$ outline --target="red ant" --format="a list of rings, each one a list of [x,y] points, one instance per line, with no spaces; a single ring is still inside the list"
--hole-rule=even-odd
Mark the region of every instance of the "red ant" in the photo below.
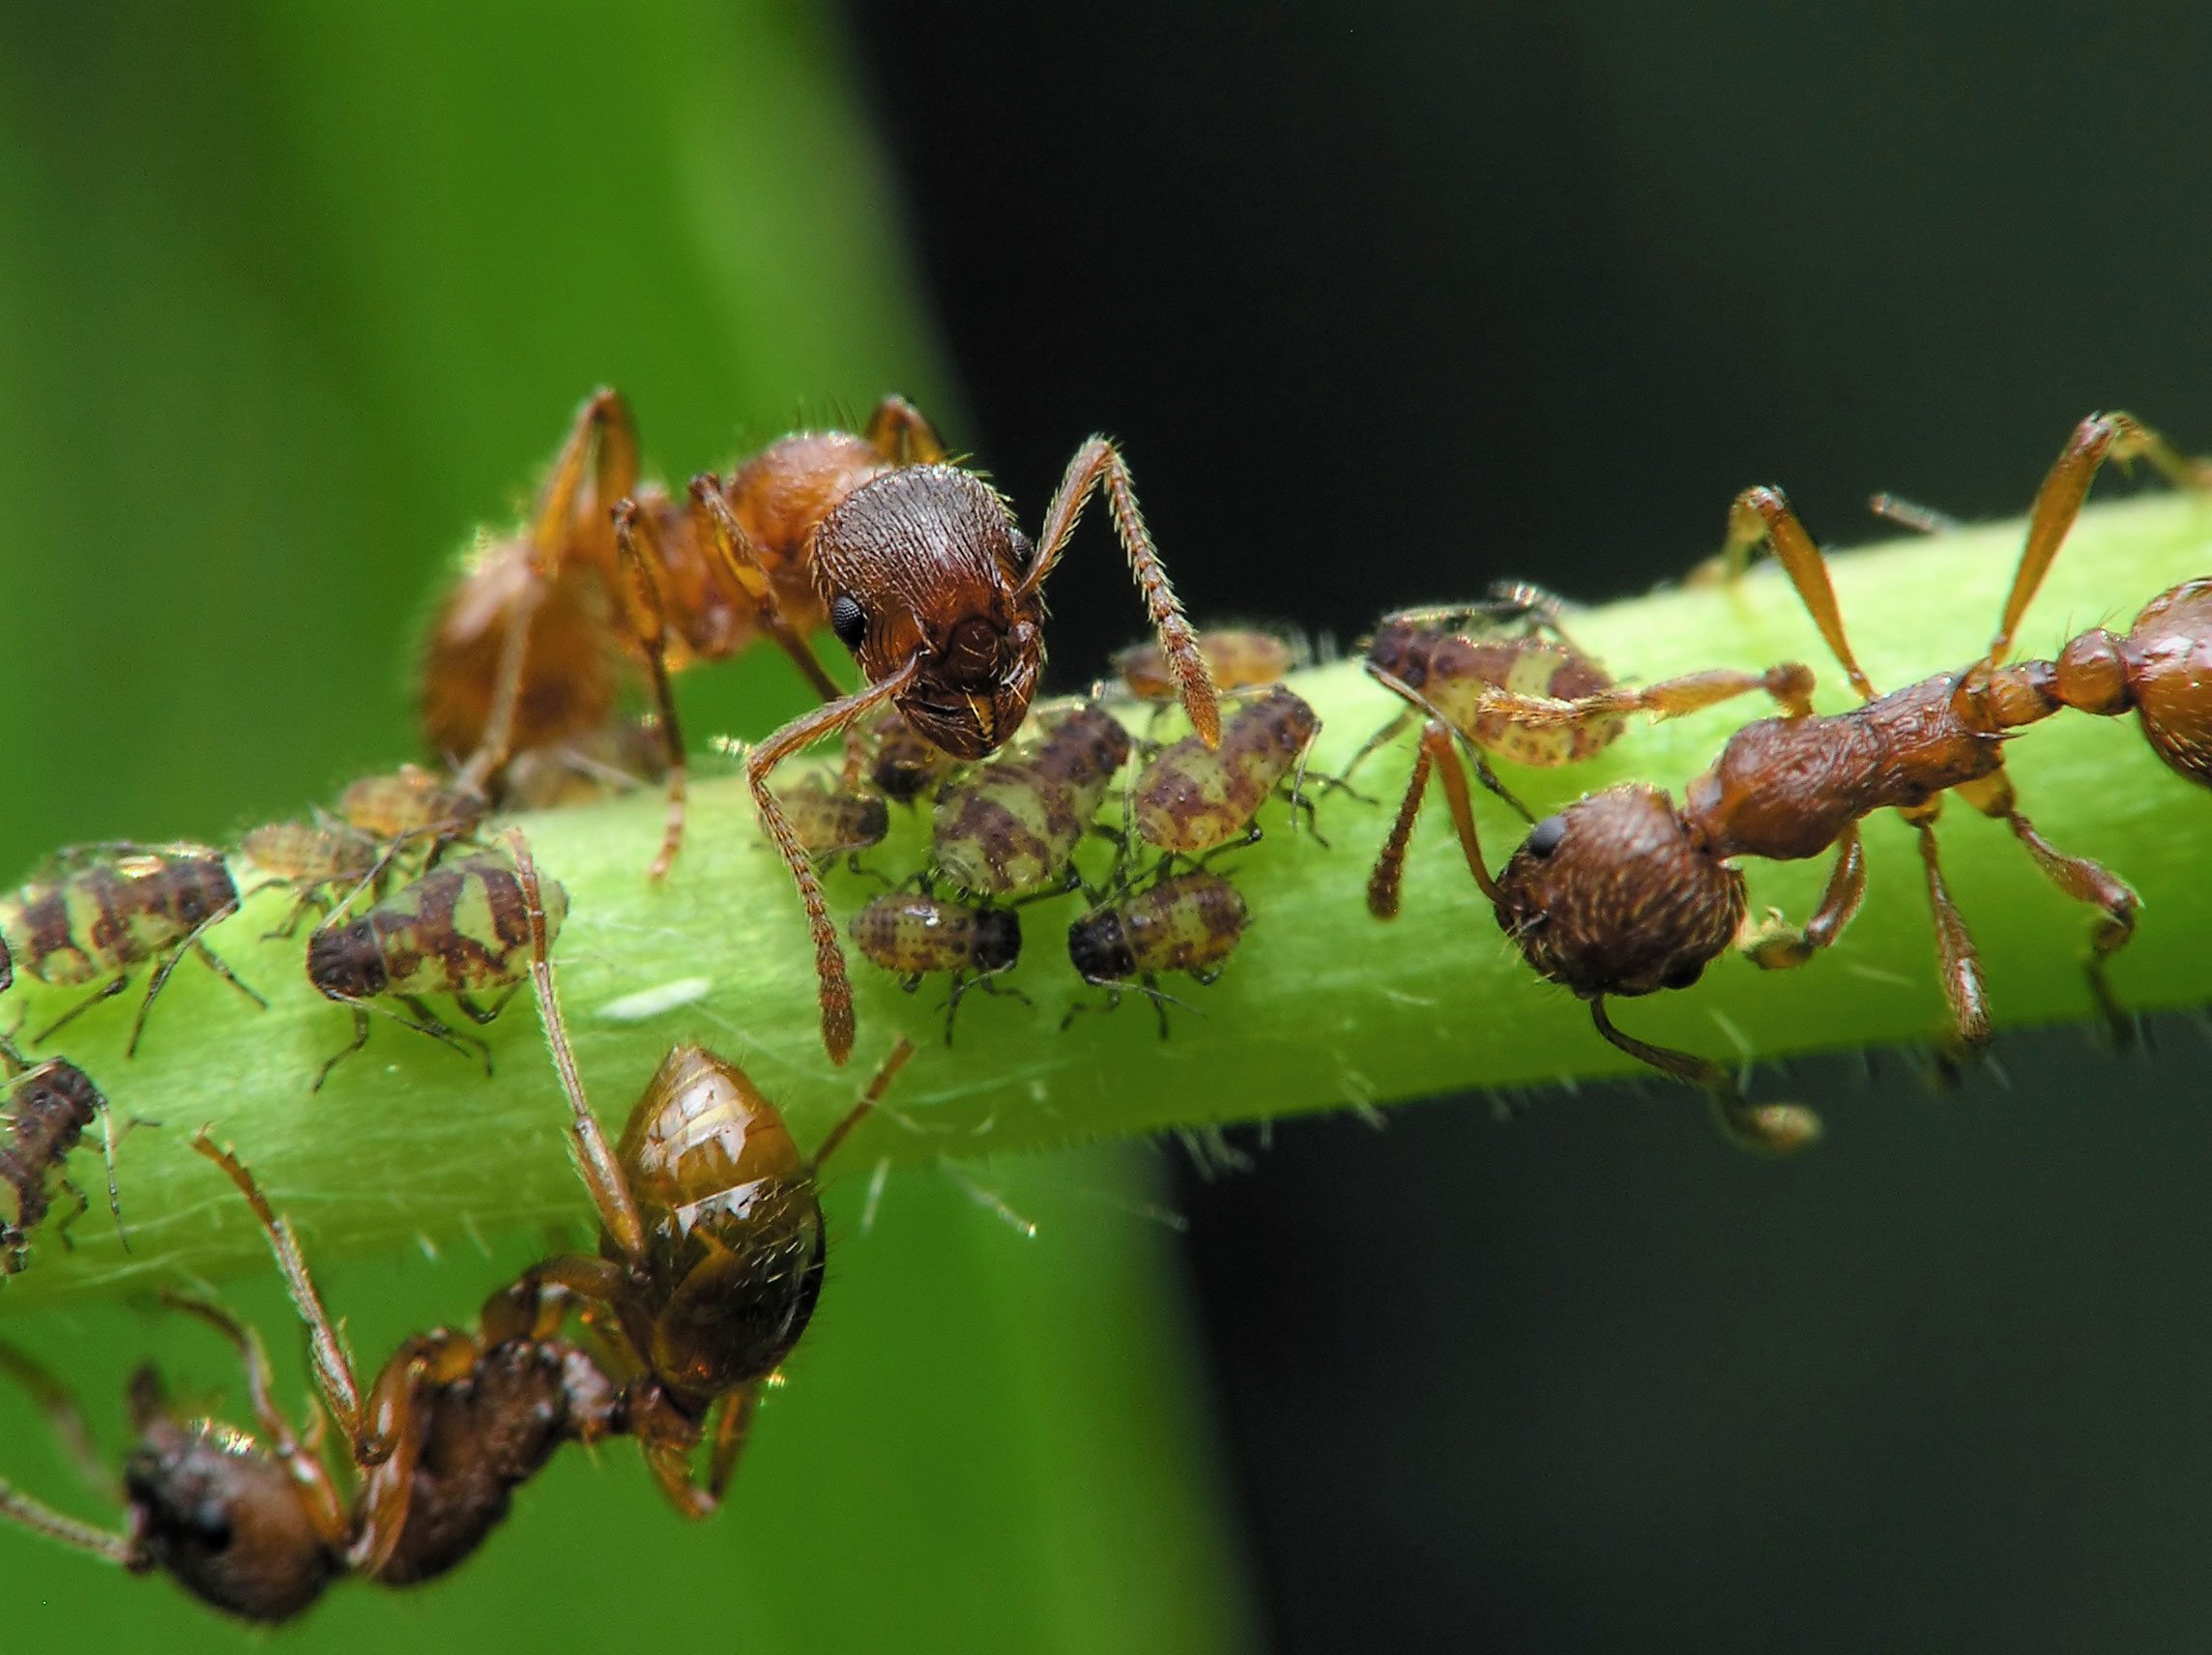
[[[570,1305],[563,1291],[529,1277],[488,1299],[476,1333],[439,1329],[403,1342],[364,1397],[337,1325],[331,1320],[291,1231],[231,1151],[217,1147],[201,1130],[191,1147],[221,1169],[254,1210],[307,1330],[317,1392],[346,1441],[358,1483],[349,1501],[319,1456],[323,1414],[303,1437],[275,1404],[269,1361],[259,1337],[213,1303],[164,1294],[167,1304],[214,1327],[240,1356],[260,1437],[215,1420],[179,1418],[150,1365],[130,1382],[130,1413],[138,1441],[121,1476],[129,1521],[120,1534],[73,1521],[0,1482],[0,1516],[138,1574],[161,1570],[209,1606],[250,1622],[278,1623],[302,1614],[338,1578],[352,1572],[390,1587],[439,1578],[472,1555],[508,1513],[512,1491],[540,1470],[563,1441],[593,1442],[626,1429],[627,1397],[582,1348],[558,1336]],[[61,1386],[19,1353],[0,1348],[0,1363],[28,1384],[66,1444],[88,1441],[79,1411]],[[96,1486],[109,1481],[93,1466]]]
[[[2077,428],[2036,496],[2023,554],[1991,648],[1970,666],[1879,696],[1852,655],[1821,555],[1779,490],[1761,486],[1739,494],[1730,516],[1732,557],[1768,540],[1862,702],[1842,715],[1794,711],[1745,725],[1687,791],[1680,809],[1658,788],[1623,783],[1540,821],[1496,878],[1485,867],[1454,740],[1466,737],[1417,691],[1392,686],[1428,714],[1403,826],[1436,768],[1471,872],[1530,966],[1588,1001],[1600,1034],[1638,1060],[1705,1088],[1744,1140],[1776,1150],[1801,1143],[1808,1119],[1749,1109],[1720,1064],[1632,1039],[1611,1025],[1604,999],[1689,986],[1732,941],[1764,968],[1798,966],[1834,943],[1859,908],[1866,875],[1857,824],[1878,808],[1897,808],[1918,832],[1946,997],[1959,1041],[1974,1047],[1990,1036],[1989,1015],[1975,946],[1940,875],[1934,826],[1946,791],[2007,824],[2044,874],[2069,896],[2099,909],[2087,968],[2101,1006],[2117,1016],[2103,975],[2105,962],[2131,937],[2138,904],[2134,891],[2095,862],[2058,853],[2020,811],[2002,765],[2010,733],[2067,707],[2109,717],[2134,710],[2153,749],[2185,778],[2212,786],[2212,579],[2189,580],[2150,601],[2124,638],[2099,627],[2073,638],[2055,659],[2005,664],[2016,630],[2105,460],[2146,457],[2170,478],[2193,480],[2198,474],[2130,417],[2091,416]],[[1745,928],[1746,893],[1734,858],[1800,859],[1838,850],[1826,891],[1806,926]],[[1554,702],[1492,689],[1482,698],[1485,710],[1540,726],[1567,726],[1618,710],[1615,695]]]

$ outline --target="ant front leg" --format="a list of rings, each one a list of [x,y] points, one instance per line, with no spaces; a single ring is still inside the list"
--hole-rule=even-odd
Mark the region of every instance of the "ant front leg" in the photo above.
[[[724,1499],[749,1437],[749,1428],[764,1387],[755,1383],[723,1399],[711,1449],[707,1489],[707,1499],[717,1507]]]
[[[1622,1032],[1610,1021],[1602,994],[1589,1001],[1597,1032],[1623,1053],[1660,1071],[1703,1089],[1710,1102],[1716,1123],[1726,1140],[1746,1152],[1775,1159],[1791,1155],[1818,1143],[1824,1129],[1816,1111],[1794,1104],[1752,1105],[1743,1096],[1735,1077],[1720,1063],[1692,1054],[1647,1043]]]
[[[777,848],[801,894],[815,948],[824,1046],[832,1061],[841,1065],[850,1056],[856,1031],[851,985],[838,937],[829,918],[826,897],[811,858],[768,782],[771,772],[785,759],[815,741],[840,734],[871,710],[891,700],[914,681],[919,662],[917,656],[888,678],[852,696],[841,698],[800,717],[772,735],[747,757],[745,774],[761,823]]]
[[[444,1330],[408,1339],[380,1372],[368,1402],[367,1418],[372,1428],[370,1457],[364,1459],[357,1443],[355,1463],[368,1473],[357,1498],[353,1539],[347,1557],[353,1568],[373,1579],[387,1567],[405,1531],[433,1413],[432,1392],[469,1379],[482,1351],[475,1340],[464,1334]]]
[[[1940,979],[1959,1044],[1968,1050],[1985,1045],[1993,1034],[1986,990],[1973,940],[1940,873],[1935,828],[1936,807],[1925,805],[1916,811],[1900,811],[1918,832],[1937,948]]]
[[[1819,905],[1802,929],[1783,923],[1778,911],[1770,911],[1769,921],[1738,938],[1738,947],[1762,970],[1793,969],[1806,963],[1818,952],[1832,945],[1856,915],[1865,894],[1865,861],[1859,828],[1855,823],[1846,828],[1837,843],[1837,857]]]
[[[626,498],[613,508],[613,525],[620,558],[630,578],[626,583],[633,601],[623,606],[633,640],[645,660],[667,764],[667,809],[662,843],[648,869],[649,879],[665,878],[682,847],[687,798],[687,758],[666,662],[667,624],[665,599],[656,571],[663,556],[655,520],[641,513],[633,501]]]
[[[2091,994],[2115,1043],[2126,1046],[2135,1038],[2135,1022],[2114,997],[2106,975],[2107,961],[2132,939],[2140,899],[2123,880],[2091,859],[2068,856],[2050,844],[2017,807],[2017,798],[2007,776],[2002,771],[1956,790],[1984,814],[2004,821],[2046,877],[2069,897],[2102,910],[2092,927],[2089,957],[2083,965]]]
[[[1218,748],[1220,738],[1219,697],[1192,627],[1176,595],[1139,508],[1127,464],[1111,439],[1095,434],[1078,448],[1048,508],[1039,534],[1038,549],[1015,595],[1019,597],[1036,594],[1061,557],[1092,490],[1103,483],[1110,514],[1190,722],[1208,749]]]

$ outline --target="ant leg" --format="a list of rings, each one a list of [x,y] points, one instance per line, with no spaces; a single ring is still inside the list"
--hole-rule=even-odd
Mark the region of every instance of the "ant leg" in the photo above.
[[[356,1499],[352,1542],[347,1552],[348,1566],[370,1579],[377,1578],[389,1563],[404,1532],[416,1489],[418,1468],[432,1421],[431,1391],[468,1379],[482,1351],[476,1339],[455,1332],[442,1331],[407,1339],[379,1374],[366,1409],[371,1431],[366,1443],[354,1443],[356,1465],[369,1473]]]
[[[1837,857],[1819,906],[1803,929],[1783,923],[1778,911],[1771,911],[1768,921],[1755,929],[1748,927],[1737,945],[1755,965],[1764,970],[1791,969],[1805,964],[1818,952],[1832,945],[1849,924],[1861,905],[1865,890],[1865,859],[1858,826],[1852,823],[1837,840]]]
[[[1433,764],[1428,744],[1425,739],[1416,748],[1412,769],[1396,817],[1370,874],[1367,889],[1367,905],[1374,918],[1388,920],[1400,913],[1404,865],[1412,831],[1425,797]]]
[[[1810,715],[1814,674],[1801,663],[1788,662],[1761,672],[1715,669],[1677,676],[1642,686],[1618,685],[1587,696],[1565,699],[1533,696],[1485,684],[1479,691],[1478,713],[1500,715],[1511,723],[1530,730],[1572,726],[1643,711],[1661,721],[1689,714],[1748,694],[1764,692],[1790,718]]]
[[[1816,1111],[1794,1104],[1751,1105],[1743,1096],[1734,1075],[1719,1063],[1682,1051],[1653,1045],[1623,1033],[1609,1020],[1602,994],[1589,1002],[1597,1032],[1619,1050],[1638,1060],[1705,1091],[1722,1135],[1741,1150],[1778,1159],[1810,1147],[1819,1140],[1823,1127]]]
[[[541,1024],[553,1063],[570,1107],[569,1143],[579,1172],[609,1236],[627,1262],[642,1262],[646,1249],[643,1222],[619,1161],[591,1108],[570,1045],[557,992],[539,878],[526,839],[518,829],[507,835],[524,900],[531,944],[531,977]]]
[[[1425,724],[1405,798],[1369,880],[1368,894],[1369,911],[1380,918],[1393,917],[1398,911],[1403,866],[1412,826],[1424,797],[1431,767],[1439,771],[1452,820],[1471,875],[1486,896],[1495,902],[1501,899],[1499,887],[1485,866],[1471,806],[1471,798],[1451,731],[1441,720]]]
[[[762,1385],[753,1384],[726,1397],[722,1403],[712,1448],[707,1491],[709,1498],[718,1505],[724,1498],[747,1441],[750,1424],[762,1392]]]
[[[1903,813],[1918,832],[1936,935],[1942,986],[1960,1045],[1969,1049],[1986,1044],[1993,1031],[1976,945],[1941,876],[1934,826],[1936,813],[1925,809],[1920,813]]]
[[[746,777],[761,822],[781,854],[802,897],[815,948],[824,1045],[832,1061],[841,1064],[850,1057],[855,1029],[850,980],[835,928],[831,925],[819,877],[767,779],[778,763],[815,741],[839,734],[867,711],[889,701],[913,682],[918,663],[917,656],[888,678],[855,694],[835,700],[791,722],[751,752],[746,763]]]
[[[666,661],[667,626],[665,597],[655,569],[662,555],[656,523],[640,515],[634,502],[626,498],[613,508],[613,527],[619,555],[629,575],[633,602],[623,606],[635,643],[644,656],[667,763],[667,812],[661,844],[648,870],[649,879],[664,879],[682,846],[687,797],[687,760]],[[641,537],[647,542],[651,555],[638,543]]]
[[[888,393],[878,401],[861,433],[863,440],[887,461],[900,467],[945,463],[948,451],[931,422],[906,397]]]
[[[2112,993],[2104,972],[2108,960],[2131,941],[2140,901],[2131,886],[2095,861],[2063,854],[2045,839],[2017,806],[2017,799],[2008,778],[2001,772],[1956,790],[1983,813],[2004,821],[2046,877],[2069,897],[2103,911],[2091,930],[2090,952],[2084,967],[2092,996],[2116,1044],[2128,1044],[2134,1039],[2135,1023]]]
[[[899,1072],[914,1055],[913,1045],[903,1035],[896,1042],[868,1083],[855,1106],[827,1135],[808,1164],[809,1172],[816,1172],[879,1104]]]
[[[2173,483],[2202,485],[2212,479],[2178,455],[2162,438],[2123,413],[2089,416],[2076,427],[2039,489],[2031,510],[2024,548],[1997,629],[1984,662],[1990,668],[1997,667],[2008,653],[2019,624],[2071,529],[2103,464],[2109,459],[2125,465],[2143,456]]]
[[[724,568],[751,600],[763,629],[793,661],[813,689],[827,702],[835,701],[844,693],[824,669],[806,639],[792,625],[779,604],[762,553],[736,515],[722,490],[720,479],[708,474],[693,478],[689,488],[693,520],[704,518]]]
[[[1877,693],[1851,652],[1824,560],[1818,546],[1779,487],[1756,486],[1742,491],[1732,505],[1725,552],[1732,578],[1742,573],[1754,549],[1762,541],[1769,542],[1821,635],[1863,700],[1875,700]]]
[[[194,953],[220,977],[265,1011],[268,1003],[263,997],[241,979],[202,941],[205,931],[228,915],[219,914],[204,920],[164,956],[155,969],[135,1018],[126,1052],[127,1058],[134,1058],[151,1006],[165,985],[175,967],[187,951]]]
[[[96,1556],[134,1573],[143,1571],[151,1565],[140,1546],[131,1537],[108,1531],[67,1516],[23,1494],[0,1480],[0,1517],[45,1537]]]
[[[116,1494],[116,1482],[100,1458],[79,1404],[68,1387],[42,1365],[12,1346],[0,1344],[0,1370],[14,1379],[44,1415],[66,1457],[89,1488],[111,1497]]]
[[[295,1306],[309,1334],[310,1360],[319,1392],[361,1464],[366,1445],[363,1403],[352,1360],[339,1331],[328,1314],[288,1221],[275,1212],[248,1170],[228,1147],[218,1147],[203,1125],[189,1146],[222,1171],[248,1204],[264,1233]]]
[[[1198,647],[1195,632],[1177,598],[1140,511],[1126,462],[1111,440],[1095,434],[1078,448],[1048,508],[1040,530],[1035,555],[1017,591],[1017,597],[1036,594],[1062,555],[1091,493],[1103,482],[1109,511],[1192,727],[1209,750],[1219,746],[1220,725],[1217,696],[1211,674]]]

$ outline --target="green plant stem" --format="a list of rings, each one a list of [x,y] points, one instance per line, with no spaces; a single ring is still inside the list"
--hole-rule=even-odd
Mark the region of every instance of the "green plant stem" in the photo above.
[[[1164,1042],[1143,999],[1060,1027],[1070,1002],[1100,998],[1073,978],[1062,940],[1079,899],[1025,908],[1026,956],[1011,978],[1035,1003],[971,996],[947,1048],[935,984],[914,998],[857,956],[860,1041],[850,1072],[832,1070],[819,1046],[810,952],[796,897],[733,775],[695,786],[687,850],[665,885],[643,877],[661,817],[657,793],[525,820],[538,858],[569,891],[572,915],[556,949],[564,1002],[595,1107],[616,1128],[671,1041],[699,1040],[739,1060],[789,1112],[803,1144],[819,1139],[899,1032],[921,1048],[889,1102],[839,1155],[832,1176],[1125,1134],[1396,1102],[1456,1090],[1567,1085],[1632,1066],[1592,1032],[1585,1006],[1529,975],[1499,932],[1436,810],[1416,832],[1402,917],[1379,924],[1364,911],[1364,881],[1407,769],[1403,741],[1358,774],[1370,801],[1331,794],[1320,811],[1325,848],[1269,806],[1266,838],[1231,864],[1254,915],[1246,940],[1215,986],[1167,985],[1185,1002]],[[120,1159],[131,1253],[97,1210],[73,1228],[73,1253],[40,1234],[32,1269],[0,1292],[0,1304],[255,1263],[260,1244],[242,1203],[184,1146],[202,1120],[238,1145],[321,1258],[580,1218],[585,1201],[561,1148],[562,1104],[526,998],[493,1027],[494,1075],[387,1021],[316,1096],[307,1084],[349,1026],[304,979],[301,942],[261,941],[288,899],[271,891],[210,940],[272,1002],[264,1013],[188,961],[155,1010],[138,1059],[123,1058],[131,997],[93,1010],[61,1042],[128,1117],[164,1123],[128,1137]],[[2112,977],[2128,1004],[2148,1011],[2212,999],[2212,897],[2200,873],[2212,800],[2158,765],[2131,722],[2064,714],[2025,732],[2011,752],[2023,805],[2054,843],[2108,862],[2142,893],[2142,925]],[[1747,1060],[1926,1038],[1943,1023],[1917,857],[1903,824],[1878,818],[1868,827],[1869,898],[1841,945],[1803,972],[1768,974],[1725,958],[1696,990],[1618,1005],[1622,1027],[1650,1039]],[[2004,524],[1838,557],[1835,579],[1861,660],[1883,687],[1971,659],[1985,645],[2019,545],[2019,525]],[[2090,915],[2050,887],[1999,826],[1954,807],[1942,825],[1947,872],[1982,950],[2000,1029],[2086,1017],[2080,965]],[[1840,679],[1777,568],[1762,566],[1738,587],[1674,590],[1576,616],[1577,638],[1623,679],[1802,658],[1820,672],[1824,707],[1848,705]],[[2071,628],[2127,618],[2157,591],[2212,567],[2212,509],[2196,498],[2154,496],[2087,512],[2028,621],[2023,652],[2051,651]],[[1569,771],[1506,770],[1507,780],[1537,810],[1628,776],[1680,788],[1760,707],[1746,702],[1668,725],[1638,724],[1600,760]],[[1397,709],[1351,661],[1296,676],[1325,724],[1315,766],[1336,765]],[[1753,900],[1803,916],[1826,874],[1826,862],[1750,866]],[[927,823],[907,820],[866,860],[894,879],[919,865]],[[1493,867],[1519,842],[1519,825],[1494,801],[1477,798]],[[841,923],[876,887],[842,870],[830,883]],[[34,984],[14,991],[36,1029],[64,1002]],[[1653,1093],[1701,1130],[1692,1094],[1663,1087]],[[1769,1101],[1787,1089],[1769,1072],[1752,1089]]]

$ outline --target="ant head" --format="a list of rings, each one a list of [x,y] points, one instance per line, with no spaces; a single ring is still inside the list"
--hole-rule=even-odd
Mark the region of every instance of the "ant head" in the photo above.
[[[894,704],[918,733],[955,759],[985,757],[1010,738],[1026,714],[1043,659],[1042,598],[1024,585],[1034,552],[1001,497],[977,477],[949,466],[917,466],[891,471],[855,490],[818,526],[813,560],[832,627],[874,682],[915,664],[916,672]]]
[[[1500,872],[1499,916],[1533,969],[1586,998],[1599,993],[1633,995],[1687,986],[1729,945],[1744,915],[1746,896],[1742,875],[1698,846],[1664,790],[1626,783],[1577,802],[1537,824]]]
[[[652,1348],[642,1352],[660,1380],[691,1396],[715,1396],[764,1378],[784,1360],[808,1322],[819,1289],[826,1243],[811,1174],[779,1112],[736,1065],[697,1046],[677,1046],[667,1055],[631,1115],[616,1152],[646,1227]]]
[[[149,1563],[170,1574],[185,1589],[219,1611],[252,1621],[275,1622],[288,1619],[310,1607],[339,1571],[340,1561],[318,1534],[300,1486],[286,1469],[253,1439],[217,1423],[180,1424],[160,1402],[158,1380],[143,1369],[132,1382],[133,1411],[140,1413],[140,1440],[124,1467],[124,1488],[138,1547]]]
[[[2198,578],[2173,588],[2153,600],[2139,617],[2123,648],[2128,667],[2128,681],[2146,740],[2170,768],[2195,782],[2212,786],[2212,579]]]

